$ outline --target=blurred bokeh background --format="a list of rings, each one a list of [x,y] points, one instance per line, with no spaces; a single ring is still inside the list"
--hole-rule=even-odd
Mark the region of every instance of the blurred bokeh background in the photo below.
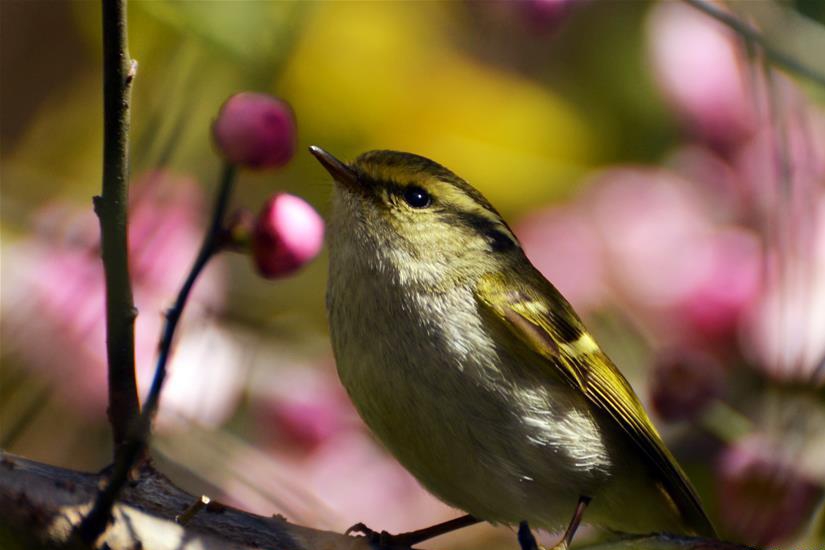
[[[279,171],[241,172],[235,203],[256,211],[274,191],[286,190],[308,199],[323,215],[328,211],[329,177],[305,151],[315,143],[346,160],[374,147],[406,150],[434,158],[478,186],[512,223],[534,262],[567,296],[643,398],[666,439],[695,482],[724,537],[746,543],[811,549],[825,544],[822,503],[825,469],[825,96],[815,77],[825,73],[825,4],[814,0],[715,3],[761,32],[769,45],[806,68],[808,76],[789,75],[768,61],[760,48],[686,3],[577,0],[414,2],[175,2],[150,0],[129,2],[130,50],[140,64],[133,94],[131,259],[138,308],[137,357],[142,391],[148,386],[164,308],[170,304],[194,256],[221,164],[211,145],[210,125],[226,96],[245,89],[272,93],[291,104],[297,121],[299,146],[293,161]],[[1,284],[0,448],[63,466],[97,471],[108,462],[102,277],[91,198],[100,188],[102,121],[99,3],[1,1],[0,6]],[[179,485],[261,514],[281,513],[294,522],[340,531],[359,521],[396,533],[457,515],[428,495],[368,435],[337,382],[324,318],[325,255],[288,280],[261,280],[243,254],[225,254],[209,266],[184,317],[153,443],[158,463]],[[515,535],[506,528],[485,526],[433,540],[427,548],[516,548]],[[601,536],[590,531],[580,545]]]

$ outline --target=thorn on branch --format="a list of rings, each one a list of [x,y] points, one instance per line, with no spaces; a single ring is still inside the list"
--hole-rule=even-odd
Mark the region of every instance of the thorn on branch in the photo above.
[[[175,517],[175,522],[181,525],[185,526],[202,510],[210,504],[211,499],[205,495],[202,495],[194,502],[182,513],[176,516]]]
[[[136,59],[131,59],[129,65],[129,69],[126,76],[125,83],[127,85],[131,84],[137,74],[138,67],[138,63]]]

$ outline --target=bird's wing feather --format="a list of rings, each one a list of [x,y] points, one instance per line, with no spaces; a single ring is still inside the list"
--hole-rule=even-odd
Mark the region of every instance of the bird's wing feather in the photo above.
[[[476,296],[481,306],[490,312],[533,351],[546,359],[544,363],[553,371],[546,374],[560,377],[572,386],[580,390],[593,405],[611,417],[637,447],[679,510],[687,526],[701,535],[715,536],[715,530],[706,515],[696,493],[683,471],[665,445],[628,382],[586,331],[573,309],[553,286],[542,277],[530,278],[539,282],[514,289],[494,275],[481,280],[476,290]]]

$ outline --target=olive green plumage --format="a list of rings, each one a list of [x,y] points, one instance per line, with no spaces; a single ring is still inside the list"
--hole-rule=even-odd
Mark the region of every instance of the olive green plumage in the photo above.
[[[555,531],[566,524],[580,496],[592,497],[583,521],[618,531],[638,533],[659,531],[713,536],[713,529],[691,484],[661,439],[627,381],[598,346],[563,296],[530,263],[513,233],[492,205],[474,188],[441,165],[414,154],[373,150],[347,166],[317,148],[313,151],[336,179],[329,231],[330,257],[328,304],[332,341],[340,377],[360,414],[382,442],[431,492],[450,504],[486,521],[508,523],[530,520],[531,525]]]

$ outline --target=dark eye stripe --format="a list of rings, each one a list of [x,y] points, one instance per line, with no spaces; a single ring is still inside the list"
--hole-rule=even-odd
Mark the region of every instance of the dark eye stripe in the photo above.
[[[500,252],[512,249],[516,246],[513,240],[501,231],[495,229],[491,229],[484,234],[488,237],[492,249],[496,252]]]
[[[479,234],[486,238],[492,251],[497,252],[503,252],[519,246],[505,225],[480,214],[461,210],[454,205],[438,202],[435,209],[439,214],[441,220],[457,227],[471,227]],[[401,198],[410,206],[416,209],[422,209],[432,206],[434,201],[431,195],[423,188],[413,184],[403,185],[390,180],[372,180],[374,186],[383,190],[387,195]],[[497,214],[476,191],[469,187],[462,189],[474,200],[488,206],[492,216]]]
[[[470,226],[480,234],[487,238],[492,250],[496,252],[502,252],[517,247],[516,243],[511,237],[501,230],[499,225],[487,218],[477,214],[465,212],[451,212],[445,221],[458,225]]]

